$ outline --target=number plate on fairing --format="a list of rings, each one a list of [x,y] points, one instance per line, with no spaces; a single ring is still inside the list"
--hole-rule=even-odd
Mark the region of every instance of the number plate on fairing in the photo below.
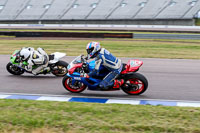
[[[136,60],[131,60],[130,62],[130,66],[133,67],[140,66],[142,63],[142,61]]]

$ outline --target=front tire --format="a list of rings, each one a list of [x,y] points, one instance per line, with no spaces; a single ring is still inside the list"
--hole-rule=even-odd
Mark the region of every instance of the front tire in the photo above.
[[[64,61],[58,61],[55,65],[53,69],[52,74],[54,74],[56,76],[61,77],[65,76],[68,72],[67,66],[68,68],[68,63]]]
[[[72,78],[67,76],[65,76],[62,81],[64,88],[69,91],[73,93],[79,93],[85,90],[87,86],[81,82],[79,81],[75,81],[74,85],[73,83],[72,85]]]
[[[139,95],[143,93],[147,90],[148,86],[148,82],[147,80],[142,74],[138,73],[132,73],[134,74],[127,75],[124,83],[121,87],[124,92],[130,95]]]
[[[7,71],[12,74],[15,75],[20,75],[24,73],[24,70],[23,70],[9,62],[6,66]]]

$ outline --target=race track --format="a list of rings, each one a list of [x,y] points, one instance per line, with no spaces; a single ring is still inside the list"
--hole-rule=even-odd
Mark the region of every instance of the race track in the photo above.
[[[125,98],[132,99],[153,99],[176,100],[181,100],[200,101],[200,60],[171,59],[154,59],[140,58],[144,63],[139,72],[146,76],[149,82],[149,86],[146,92],[139,96],[131,96],[126,94],[122,91],[103,92],[95,91],[87,91],[87,90],[82,93],[78,94],[74,94],[66,91],[62,85],[62,77],[56,77],[50,74],[48,75],[34,76],[30,74],[25,74],[21,76],[15,76],[8,73],[6,69],[6,65],[9,61],[9,55],[0,55],[0,93],[16,93],[35,94],[39,94],[62,95],[70,96],[89,97],[112,98],[116,98],[125,99]],[[75,57],[65,57],[63,60],[70,62]],[[121,58],[123,62],[127,62],[129,58]]]

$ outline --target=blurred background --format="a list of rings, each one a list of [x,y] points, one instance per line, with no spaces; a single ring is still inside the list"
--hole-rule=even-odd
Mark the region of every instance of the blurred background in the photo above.
[[[6,23],[7,24],[11,23],[20,24],[24,23],[29,24],[93,24],[109,24],[142,25],[182,25],[189,26],[200,25],[200,0],[0,0],[0,23],[2,24]]]

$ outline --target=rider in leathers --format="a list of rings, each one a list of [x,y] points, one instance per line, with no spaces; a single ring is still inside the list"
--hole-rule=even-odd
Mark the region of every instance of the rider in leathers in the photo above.
[[[121,86],[123,84],[124,80],[115,80],[115,78],[119,75],[122,70],[122,65],[123,67],[121,60],[112,55],[109,51],[104,48],[101,48],[100,43],[98,42],[90,42],[89,44],[88,42],[86,49],[88,54],[88,58],[95,58],[95,69],[87,75],[91,76],[98,75],[101,64],[102,65],[110,71],[110,73],[106,75],[102,81],[100,83],[99,87],[103,89],[108,89],[108,87],[114,85],[113,89],[114,88],[117,88]]]
[[[49,59],[47,53],[41,48],[37,48],[37,50],[33,50],[35,49],[31,47],[25,47],[20,50],[20,56],[22,60],[26,60],[28,62],[28,66],[25,67],[26,70],[31,72],[35,75],[39,74],[43,69],[43,73],[46,73],[44,72],[49,70],[44,69],[47,67]],[[38,66],[34,69],[31,67],[34,65]]]

